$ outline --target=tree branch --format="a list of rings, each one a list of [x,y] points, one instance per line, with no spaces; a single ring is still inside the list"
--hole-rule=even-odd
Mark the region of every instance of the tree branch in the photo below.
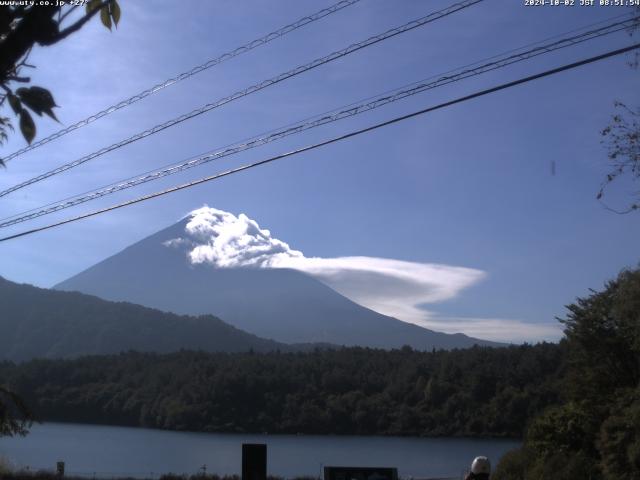
[[[56,35],[55,35],[46,43],[40,43],[46,45],[50,45],[59,41],[65,38],[80,29],[104,7],[110,3],[109,0],[106,0],[98,6],[73,24],[61,31]]]
[[[59,7],[43,6],[38,6],[27,11],[22,19],[0,44],[0,83],[8,75],[12,73],[12,70],[21,58],[33,47],[34,43],[39,42],[52,33],[52,29],[58,29],[52,17]]]
[[[14,81],[22,83],[27,83],[31,81],[30,77],[10,76],[9,76],[5,79],[8,81]]]
[[[61,16],[58,22],[59,27],[62,21],[79,6],[75,5],[73,6],[63,14]]]

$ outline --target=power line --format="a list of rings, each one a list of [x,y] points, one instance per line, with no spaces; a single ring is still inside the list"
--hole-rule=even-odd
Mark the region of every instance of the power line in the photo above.
[[[401,116],[357,130],[323,141],[252,163],[224,171],[220,173],[205,177],[160,191],[149,194],[108,207],[47,225],[0,238],[0,242],[3,242],[60,226],[104,213],[165,195],[260,166],[269,163],[335,143],[415,117],[496,92],[599,61],[608,58],[635,50],[640,48],[640,42],[633,45],[612,51],[559,67],[480,91],[446,102]]]
[[[223,98],[151,128],[85,156],[18,184],[0,192],[0,197],[5,196],[13,192],[78,166],[107,153],[154,134],[243,97],[251,94],[315,68],[365,48],[432,22],[469,7],[485,0],[465,0],[448,7],[379,34],[335,52],[256,84]]]
[[[191,77],[231,59],[288,34],[298,29],[361,1],[359,0],[342,0],[337,3],[319,11],[301,18],[294,22],[257,39],[251,41],[204,63],[157,84],[109,107],[54,133],[3,158],[5,163],[25,153],[48,143],[123,108],[139,101],[165,88]]]
[[[536,46],[531,49],[506,56],[492,56],[493,61],[484,64],[474,63],[471,68],[464,67],[388,92],[349,105],[305,120],[297,124],[292,124],[250,139],[242,143],[233,144],[221,150],[194,157],[180,163],[174,164],[144,173],[138,176],[55,202],[8,217],[0,219],[0,228],[8,227],[109,195],[130,188],[162,178],[232,155],[279,140],[288,136],[366,112],[434,88],[472,77],[564,48],[627,29],[637,23],[640,17],[634,17],[552,42]]]

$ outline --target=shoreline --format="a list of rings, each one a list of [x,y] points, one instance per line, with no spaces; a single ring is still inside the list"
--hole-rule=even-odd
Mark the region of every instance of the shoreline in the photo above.
[[[327,438],[331,437],[344,438],[372,438],[389,439],[393,438],[404,439],[421,439],[444,440],[451,439],[455,440],[486,441],[511,441],[520,442],[524,439],[520,437],[496,436],[474,436],[452,435],[429,435],[419,436],[413,435],[377,434],[365,435],[367,434],[334,433],[320,434],[322,433],[306,433],[302,432],[294,433],[248,432],[225,431],[183,430],[169,429],[137,425],[110,423],[103,423],[59,420],[43,420],[34,423],[31,428],[38,426],[55,424],[60,425],[115,428],[129,428],[139,430],[147,430],[157,432],[164,432],[205,435],[246,436],[294,437],[304,437],[309,438],[314,437]]]

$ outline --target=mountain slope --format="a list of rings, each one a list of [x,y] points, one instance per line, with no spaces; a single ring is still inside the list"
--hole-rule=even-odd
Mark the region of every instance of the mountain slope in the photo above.
[[[243,332],[213,316],[189,317],[167,313],[133,304],[109,302],[89,295],[36,288],[32,286],[13,283],[0,277],[0,360],[20,361],[38,357],[54,358],[79,356],[89,354],[105,354],[131,350],[161,352],[173,352],[182,349],[204,350],[212,352],[273,351],[278,349],[287,350],[291,347]]]
[[[115,301],[128,301],[171,312],[191,315],[214,314],[235,326],[260,336],[288,343],[323,342],[336,344],[391,348],[407,345],[420,349],[469,347],[474,344],[493,345],[497,344],[457,334],[446,334],[432,331],[385,316],[357,304],[310,276],[295,270],[259,268],[215,268],[209,265],[189,263],[184,249],[179,246],[166,246],[165,242],[185,235],[187,219],[148,237],[56,286],[60,290],[79,291]]]

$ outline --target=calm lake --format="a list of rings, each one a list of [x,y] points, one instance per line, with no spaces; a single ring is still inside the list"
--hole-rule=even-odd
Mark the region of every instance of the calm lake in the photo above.
[[[239,474],[241,470],[241,443],[267,443],[268,472],[272,475],[288,477],[299,476],[319,476],[322,466],[362,466],[397,467],[400,477],[451,477],[458,478],[476,455],[487,455],[494,465],[505,452],[520,445],[516,440],[493,440],[380,437],[210,434],[175,432],[137,428],[51,423],[34,426],[29,435],[23,438],[0,438],[0,455],[17,467],[28,467],[32,470],[43,469],[54,469],[56,461],[65,460],[67,474],[103,477],[121,476],[156,477],[163,473],[198,473],[205,464],[208,473]]]

